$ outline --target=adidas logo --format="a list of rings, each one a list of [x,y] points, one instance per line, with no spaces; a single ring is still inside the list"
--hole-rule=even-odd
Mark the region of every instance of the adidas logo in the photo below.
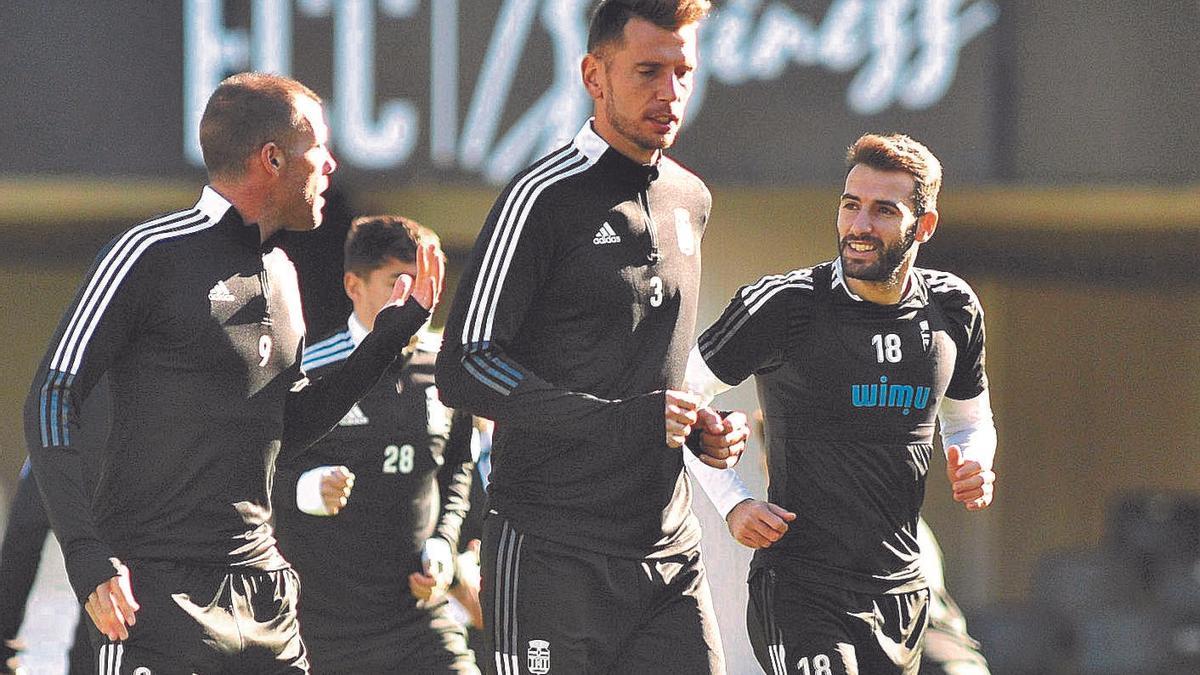
[[[227,286],[224,281],[218,281],[216,285],[208,292],[208,299],[212,302],[231,302],[236,301],[236,297],[232,293]]]
[[[617,243],[621,241],[620,236],[616,234],[612,227],[607,221],[602,226],[596,233],[593,239],[593,244],[598,245]]]
[[[361,426],[368,425],[370,421],[356,402],[339,423],[339,426]]]

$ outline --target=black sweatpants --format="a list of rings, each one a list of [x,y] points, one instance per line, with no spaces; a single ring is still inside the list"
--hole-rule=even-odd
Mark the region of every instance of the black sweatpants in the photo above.
[[[158,561],[127,561],[134,598],[141,605],[127,640],[113,642],[95,632],[93,642],[97,647],[96,657],[101,675],[179,675],[215,673],[241,673],[261,675],[309,673],[307,653],[300,636],[296,610],[300,580],[292,569],[265,571],[234,568],[208,568]]]
[[[747,623],[750,640],[759,665],[770,675],[915,675],[919,668],[923,635],[928,619],[929,591],[924,589],[907,593],[871,595],[818,584],[799,582],[768,567],[756,571],[750,578]]]
[[[631,559],[614,557],[549,541],[516,531],[502,516],[489,516],[485,524],[482,553],[482,601],[489,654],[480,657],[490,673],[503,675],[561,673],[595,673],[699,675],[724,672],[723,655],[705,571],[697,550],[663,559]]]

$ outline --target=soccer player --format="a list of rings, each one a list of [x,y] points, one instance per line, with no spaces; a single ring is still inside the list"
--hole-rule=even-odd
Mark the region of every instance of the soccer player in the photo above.
[[[711,196],[700,179],[663,154],[677,136],[697,67],[697,29],[709,9],[707,0],[611,0],[600,4],[592,16],[582,74],[595,113],[569,144],[522,171],[501,194],[482,229],[450,313],[436,374],[444,402],[495,421],[488,517],[482,547],[484,611],[493,672],[709,673],[723,671],[723,658],[699,550],[699,528],[692,513],[681,448],[688,434],[699,431],[695,449],[720,465],[741,451],[748,429],[744,414],[723,417],[697,405],[697,396],[679,391],[694,327],[700,268],[700,241],[709,217]]]
[[[308,662],[296,621],[297,578],[274,544],[270,502],[276,456],[300,451],[335,424],[393,362],[427,318],[440,292],[442,263],[431,247],[422,247],[416,278],[402,276],[369,336],[338,371],[319,381],[307,381],[300,368],[304,331],[295,272],[274,238],[281,230],[311,230],[321,222],[322,193],[336,164],[326,145],[328,133],[319,97],[297,81],[274,75],[243,73],[224,80],[210,97],[199,128],[209,181],[195,207],[151,220],[121,234],[102,250],[55,333],[32,385],[25,409],[26,436],[35,475],[64,554],[70,583],[102,635],[97,658],[105,672],[307,672]],[[103,373],[111,378],[112,426],[94,500],[84,491],[77,411]]]
[[[461,523],[468,509],[474,463],[471,452],[472,417],[451,412],[440,403],[433,379],[438,337],[426,329],[417,336],[403,360],[398,360],[327,436],[302,455],[280,460],[274,502],[280,548],[303,579],[301,632],[315,673],[478,673],[462,626],[450,616],[443,594],[453,573]],[[344,245],[344,288],[354,307],[343,329],[305,348],[302,367],[310,377],[319,377],[340,369],[373,328],[376,315],[388,300],[396,279],[402,274],[415,275],[420,242],[435,242],[433,233],[410,220],[390,215],[354,219]]]
[[[848,171],[837,214],[838,258],[815,266],[765,278],[738,291],[719,320],[702,334],[688,361],[686,385],[706,399],[755,375],[765,418],[770,479],[769,502],[723,498],[731,531],[739,541],[758,548],[751,567],[748,621],[751,641],[761,666],[770,673],[916,673],[929,609],[929,590],[920,569],[917,525],[932,447],[935,417],[940,421],[954,498],[974,512],[991,504],[995,477],[991,468],[996,442],[985,372],[983,312],[973,291],[955,275],[913,266],[920,245],[932,237],[938,223],[936,204],[942,173],[939,161],[926,147],[905,135],[860,137],[847,152]]]

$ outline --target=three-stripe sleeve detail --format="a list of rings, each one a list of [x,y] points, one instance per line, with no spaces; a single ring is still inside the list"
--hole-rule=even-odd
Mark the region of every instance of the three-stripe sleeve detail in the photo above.
[[[515,183],[505,199],[484,253],[467,312],[462,335],[464,350],[463,365],[472,376],[502,395],[508,395],[524,377],[520,369],[500,357],[490,346],[496,311],[507,275],[532,208],[543,191],[560,181],[583,172],[592,166],[599,157],[590,155],[572,144],[546,157]]]
[[[67,428],[70,410],[69,390],[80,367],[89,342],[120,285],[141,255],[152,245],[162,240],[185,235],[210,227],[210,218],[198,209],[190,209],[159,218],[132,228],[119,238],[99,263],[86,285],[49,362],[47,376],[40,393],[40,409],[41,441],[44,447],[70,443]]]
[[[497,672],[501,675],[516,675],[520,673],[517,604],[520,558],[524,535],[518,533],[505,521],[502,526],[493,582],[495,604],[492,628],[495,648],[495,659]]]
[[[739,291],[740,303],[733,303],[721,318],[701,336],[698,345],[702,356],[707,362],[728,343],[754,314],[758,311],[774,296],[787,289],[798,289],[813,290],[812,268],[806,268],[779,275],[770,275],[763,277],[755,283],[744,287]]]
[[[303,353],[301,369],[306,371],[348,358],[355,348],[354,343],[349,331],[343,331],[331,337],[316,343],[306,348]]]

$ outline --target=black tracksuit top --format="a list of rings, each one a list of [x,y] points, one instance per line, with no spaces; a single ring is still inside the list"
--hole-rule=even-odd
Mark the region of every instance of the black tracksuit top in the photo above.
[[[411,622],[419,611],[406,581],[409,573],[422,571],[420,556],[426,539],[440,536],[457,552],[459,531],[468,509],[474,462],[471,451],[472,421],[470,415],[451,411],[440,402],[433,382],[437,335],[425,333],[409,358],[396,361],[373,387],[330,432],[303,455],[280,459],[274,501],[279,546],[300,574],[305,587],[300,606],[305,618],[302,630],[306,640],[385,634]],[[356,477],[347,505],[336,516],[312,516],[297,509],[296,484],[301,475],[312,468],[344,464]],[[303,365],[309,376],[320,376],[340,369],[355,348],[349,331],[343,330],[306,348]]]
[[[272,535],[270,499],[276,455],[301,450],[336,423],[394,359],[428,314],[415,302],[380,313],[376,331],[337,376],[308,384],[300,368],[304,329],[295,270],[285,254],[270,242],[261,245],[258,226],[247,224],[224,197],[207,186],[195,207],[143,223],[118,236],[102,250],[61,321],[32,385],[25,409],[26,438],[36,477],[65,557],[71,584],[82,601],[115,572],[109,558],[173,561],[197,565],[276,569],[286,566]],[[78,452],[97,452],[97,447],[78,447],[77,410],[105,371],[111,377],[112,425],[93,501],[84,492]]]
[[[588,122],[572,142],[518,174],[498,198],[478,238],[449,315],[436,377],[444,403],[496,421],[488,504],[521,531],[567,544],[622,557],[665,556],[696,546],[700,531],[690,511],[690,486],[684,474],[681,451],[665,445],[663,390],[680,387],[694,330],[701,268],[700,243],[709,216],[712,197],[700,179],[666,156],[652,166],[640,165],[609,147]]]

